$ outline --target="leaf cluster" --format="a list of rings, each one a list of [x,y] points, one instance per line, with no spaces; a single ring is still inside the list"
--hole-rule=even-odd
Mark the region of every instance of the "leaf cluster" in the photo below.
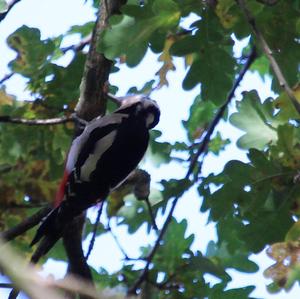
[[[143,1],[144,6],[133,0],[122,7],[120,14],[110,18],[108,28],[102,32],[98,50],[115,63],[112,72],[117,72],[122,62],[133,68],[142,62],[148,50],[158,55],[160,66],[156,71],[156,78],[146,83],[141,90],[133,86],[128,91],[132,93],[147,93],[154,88],[160,88],[169,84],[168,77],[170,71],[175,71],[175,60],[182,59],[187,69],[182,78],[182,88],[187,91],[197,88],[198,94],[191,105],[188,119],[181,121],[187,137],[185,141],[164,142],[160,131],[152,130],[147,156],[158,168],[164,164],[177,163],[187,168],[220,108],[226,101],[229,93],[253,46],[257,46],[257,57],[250,69],[263,79],[271,77],[274,98],[262,99],[257,90],[244,91],[234,110],[227,109],[222,120],[230,123],[242,132],[237,144],[240,149],[246,151],[248,159],[245,163],[232,158],[218,174],[212,173],[205,177],[199,176],[202,160],[191,178],[178,179],[168,178],[159,182],[159,187],[151,188],[150,200],[155,218],[164,220],[174,198],[180,198],[190,188],[197,189],[202,213],[208,213],[210,222],[215,223],[217,238],[209,242],[205,253],[195,249],[194,238],[195,232],[190,232],[187,219],[178,220],[174,216],[150,265],[149,271],[139,289],[143,298],[161,299],[166,298],[250,298],[255,287],[251,285],[234,289],[227,286],[231,279],[228,269],[249,273],[255,273],[259,268],[250,258],[251,254],[259,253],[265,248],[275,264],[265,271],[265,275],[273,280],[268,290],[275,292],[282,288],[289,289],[300,279],[299,262],[299,223],[300,209],[299,186],[300,150],[299,117],[286,92],[282,90],[237,1],[151,0]],[[72,135],[73,125],[29,127],[0,123],[0,210],[0,229],[11,227],[33,212],[32,208],[52,201]],[[31,119],[47,118],[68,115],[72,112],[77,101],[85,57],[85,51],[74,51],[72,59],[64,66],[58,62],[68,51],[60,46],[68,35],[78,34],[82,40],[91,34],[92,22],[82,25],[75,25],[67,32],[53,38],[42,39],[39,29],[23,26],[8,36],[7,43],[17,56],[8,64],[13,73],[25,78],[26,86],[32,97],[29,102],[7,94],[4,86],[0,91],[0,114]],[[300,58],[299,43],[299,1],[277,1],[272,7],[265,1],[249,0],[247,6],[257,23],[296,98],[300,102],[299,73]],[[132,191],[123,189],[124,193],[112,194],[107,203],[107,219],[115,218],[118,226],[124,226],[130,235],[146,227],[147,232],[157,237],[159,233],[153,231],[146,203],[128,194]],[[143,265],[154,247],[150,244],[141,248],[137,261],[126,255],[122,267],[113,274],[104,269],[95,269],[94,274],[101,288],[122,286],[129,290],[143,273]],[[231,141],[224,138],[218,127],[201,159],[207,154],[220,155]],[[241,57],[236,57],[234,48],[243,38],[248,38],[248,43],[242,50]],[[26,252],[29,237],[22,236],[15,244]],[[53,258],[64,259],[60,243],[53,252]],[[86,239],[94,229],[89,222],[84,233]],[[110,233],[104,224],[98,232],[99,236]],[[194,18],[188,27],[184,21]],[[110,91],[116,92],[118,87],[110,86]]]

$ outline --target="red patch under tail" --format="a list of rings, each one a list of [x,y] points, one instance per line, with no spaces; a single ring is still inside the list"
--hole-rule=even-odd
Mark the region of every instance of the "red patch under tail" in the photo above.
[[[66,184],[68,180],[69,173],[65,169],[63,177],[61,181],[58,189],[56,195],[54,203],[54,207],[55,207],[59,206],[62,201],[64,197],[65,189]]]

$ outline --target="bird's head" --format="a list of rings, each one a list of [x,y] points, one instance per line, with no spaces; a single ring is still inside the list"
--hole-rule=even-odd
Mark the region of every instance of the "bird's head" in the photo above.
[[[160,110],[158,104],[154,101],[144,95],[132,95],[134,96],[129,96],[121,98],[121,106],[114,112],[121,113],[125,113],[137,117],[142,117],[145,121],[147,129],[151,129],[157,125],[159,121],[160,115]]]

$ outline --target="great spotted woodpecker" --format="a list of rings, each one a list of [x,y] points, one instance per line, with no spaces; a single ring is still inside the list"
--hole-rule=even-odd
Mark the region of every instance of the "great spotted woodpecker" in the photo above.
[[[87,125],[81,135],[74,139],[69,152],[65,168],[64,177],[56,197],[56,205],[41,224],[36,233],[31,245],[33,245],[38,242],[44,237],[52,240],[49,250],[62,235],[65,227],[69,223],[82,212],[88,208],[103,200],[108,196],[109,192],[121,184],[126,178],[137,166],[143,157],[147,148],[149,139],[149,130],[159,123],[160,111],[158,106],[155,102],[144,96],[137,95],[126,97],[122,100],[120,108],[113,112],[112,114],[96,118]]]

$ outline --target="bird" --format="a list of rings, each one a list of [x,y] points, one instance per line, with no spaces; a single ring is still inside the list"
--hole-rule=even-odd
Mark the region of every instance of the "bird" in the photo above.
[[[43,250],[42,255],[46,254],[62,236],[65,228],[73,219],[87,209],[106,199],[110,192],[114,190],[124,182],[128,176],[137,166],[142,159],[147,149],[149,141],[149,130],[153,128],[158,124],[160,117],[160,110],[158,104],[146,96],[142,95],[132,95],[121,98],[121,106],[111,114],[96,118],[87,124],[81,134],[73,140],[68,155],[65,166],[64,175],[56,195],[54,207],[41,223],[30,245],[30,247],[42,240],[47,244]]]

